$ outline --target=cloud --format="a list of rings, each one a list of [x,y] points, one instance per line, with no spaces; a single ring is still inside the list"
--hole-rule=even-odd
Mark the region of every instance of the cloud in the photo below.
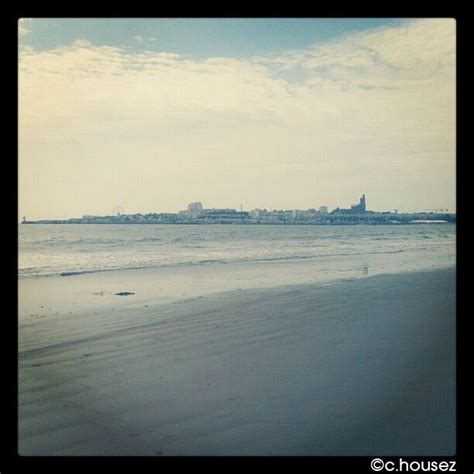
[[[30,33],[29,25],[33,22],[31,18],[20,18],[18,22],[18,33],[19,37],[21,37],[25,36]]]
[[[92,43],[90,41],[83,39],[78,39],[76,40],[75,40],[72,46],[75,48],[79,49],[80,48],[90,48],[92,47]]]
[[[153,37],[146,38],[142,36],[138,35],[136,36],[134,36],[134,40],[139,43],[152,42],[156,42],[157,40],[157,38]]]
[[[298,207],[314,201],[331,206],[341,205],[341,197],[350,201],[362,191],[379,197],[378,206],[402,208],[429,201],[425,207],[454,207],[455,120],[455,22],[450,20],[417,20],[395,27],[371,30],[301,50],[250,58],[212,57],[199,60],[169,52],[144,51],[132,52],[121,47],[97,46],[80,39],[70,46],[46,51],[24,50],[20,52],[20,157],[24,189],[47,188],[48,179],[67,176],[68,189],[82,193],[84,182],[91,187],[79,206],[71,195],[69,206],[77,209],[94,196],[94,201],[107,200],[99,183],[108,183],[112,193],[126,192],[137,210],[153,209],[159,194],[162,208],[179,209],[191,196],[223,205],[236,193],[244,194],[257,206],[268,206],[268,200],[283,207]],[[68,195],[63,180],[49,186],[48,195]],[[439,199],[444,205],[430,204]],[[307,190],[296,194],[293,189]]]

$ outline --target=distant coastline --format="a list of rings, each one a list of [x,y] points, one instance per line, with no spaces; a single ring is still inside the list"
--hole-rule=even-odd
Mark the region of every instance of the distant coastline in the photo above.
[[[85,215],[79,218],[75,218],[59,220],[47,220],[29,221],[24,216],[22,224],[220,224],[245,224],[258,225],[262,224],[283,225],[299,225],[303,224],[318,225],[343,225],[366,224],[372,225],[389,224],[437,224],[444,223],[455,224],[457,214],[445,212],[432,212],[402,213],[386,211],[379,212],[373,211],[367,211],[365,195],[363,193],[358,204],[354,204],[348,209],[337,208],[330,212],[326,206],[304,210],[279,210],[255,209],[251,211],[239,211],[230,208],[218,209],[205,209],[200,202],[190,203],[187,209],[176,213],[169,213],[125,214],[122,209],[114,215],[102,216]]]
[[[39,224],[46,225],[63,225],[67,224],[72,225],[82,224],[95,225],[119,224],[124,225],[155,225],[159,224],[174,225],[275,225],[279,226],[298,225],[399,225],[436,224],[456,224],[455,215],[448,220],[442,219],[410,220],[388,221],[384,219],[379,219],[375,218],[370,220],[346,219],[339,221],[317,222],[263,222],[259,221],[221,222],[200,222],[178,221],[174,222],[164,221],[154,221],[144,222],[129,220],[131,221],[95,221],[93,222],[82,219],[56,220],[30,221],[21,222],[21,224],[28,224],[35,225]]]

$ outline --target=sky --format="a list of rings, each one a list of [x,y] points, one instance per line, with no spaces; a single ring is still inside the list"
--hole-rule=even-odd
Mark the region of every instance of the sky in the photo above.
[[[208,207],[291,209],[350,207],[365,192],[368,210],[395,210],[402,212],[441,209],[455,210],[455,111],[456,24],[454,19],[20,19],[19,23],[19,215],[33,220],[111,214],[118,205],[127,213],[175,212],[198,200]]]

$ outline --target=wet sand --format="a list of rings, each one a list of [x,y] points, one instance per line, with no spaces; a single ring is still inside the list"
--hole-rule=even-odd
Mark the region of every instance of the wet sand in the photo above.
[[[19,351],[19,454],[29,455],[453,455],[455,450],[455,270],[443,270],[383,275],[325,284],[317,283],[194,294],[190,297],[163,298],[158,288],[146,287],[144,278],[118,285],[111,275],[94,275],[32,281],[20,285]],[[47,286],[57,292],[42,304]],[[113,291],[133,291],[136,295],[116,296]],[[75,286],[74,294],[66,288]]]

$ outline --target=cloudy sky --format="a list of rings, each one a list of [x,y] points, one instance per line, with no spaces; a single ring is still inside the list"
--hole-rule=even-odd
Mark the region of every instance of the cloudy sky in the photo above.
[[[433,209],[455,210],[455,21],[451,19],[380,20],[372,19],[133,19],[21,19],[18,26],[19,44],[19,215],[32,219],[73,217],[85,214],[109,214],[119,205],[128,213],[178,211],[194,200],[202,201],[205,207],[230,207],[288,209],[317,207],[321,205],[348,207],[365,192],[369,209],[407,211]]]

